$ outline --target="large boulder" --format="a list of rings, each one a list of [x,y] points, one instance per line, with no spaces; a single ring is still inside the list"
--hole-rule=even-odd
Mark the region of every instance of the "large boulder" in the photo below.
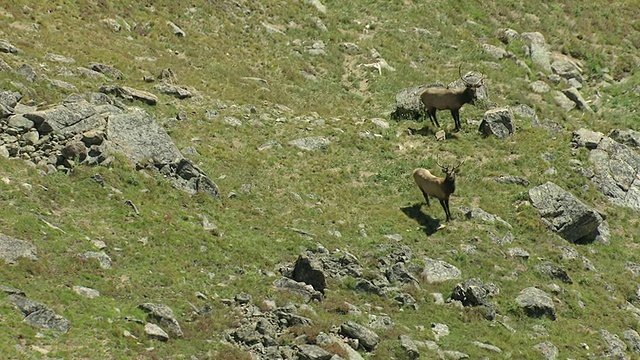
[[[541,317],[545,316],[553,320],[556,320],[556,310],[552,299],[547,293],[534,287],[529,287],[522,290],[515,300],[517,304],[521,307],[526,314],[531,317]]]
[[[483,117],[483,119],[478,130],[486,137],[487,136],[493,135],[500,139],[504,139],[514,135],[515,131],[515,126],[513,117],[508,108],[499,108],[486,111]]]
[[[608,235],[606,229],[608,228],[602,214],[584,204],[571,193],[566,191],[557,185],[551,182],[529,189],[529,195],[532,205],[538,210],[543,221],[551,230],[557,233],[565,239],[571,242],[584,243],[593,241],[599,239],[606,242],[607,239],[598,238]]]
[[[589,159],[593,167],[579,169],[581,173],[591,179],[597,189],[614,205],[628,207],[640,212],[640,156],[631,147],[640,136],[635,132],[631,131],[613,130],[611,138],[600,133],[584,129],[579,129],[573,133],[572,146],[578,148],[583,147],[590,150]],[[615,141],[612,137],[619,139],[625,143]]]

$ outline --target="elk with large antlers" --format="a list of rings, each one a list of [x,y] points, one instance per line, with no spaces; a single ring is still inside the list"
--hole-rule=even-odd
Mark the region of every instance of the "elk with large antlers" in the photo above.
[[[436,164],[440,167],[445,174],[444,178],[434,176],[429,170],[422,168],[416,168],[413,172],[414,179],[417,185],[423,194],[427,205],[430,206],[429,200],[429,196],[437,198],[445,211],[447,223],[452,219],[449,207],[449,197],[455,190],[455,175],[465,160],[461,161],[458,165],[451,167],[440,165],[436,159]]]
[[[427,88],[421,93],[420,98],[425,107],[426,112],[434,125],[440,127],[436,117],[436,110],[450,110],[455,123],[455,131],[461,131],[459,115],[459,110],[464,104],[468,103],[473,105],[477,97],[476,90],[482,86],[484,77],[473,83],[468,82],[461,74],[462,63],[459,68],[460,79],[464,82],[465,88],[449,89],[451,88]]]

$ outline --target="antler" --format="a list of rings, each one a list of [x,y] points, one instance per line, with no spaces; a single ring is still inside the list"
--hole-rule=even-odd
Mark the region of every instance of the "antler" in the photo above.
[[[477,81],[473,83],[468,82],[463,76],[461,72],[462,62],[459,67],[459,71],[460,79],[468,86],[475,86],[481,84],[484,78],[484,76],[482,73],[482,77]]]
[[[446,167],[440,164],[439,160],[439,156],[436,156],[436,157],[435,161],[438,166],[442,169],[446,169]]]
[[[463,159],[459,164],[453,167],[453,170],[456,171],[466,162],[466,159]]]

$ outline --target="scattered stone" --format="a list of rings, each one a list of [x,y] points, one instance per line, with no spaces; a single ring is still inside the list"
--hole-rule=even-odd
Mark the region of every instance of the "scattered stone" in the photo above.
[[[558,358],[559,352],[557,348],[554,344],[549,341],[545,341],[545,342],[534,345],[534,348],[542,353],[542,354],[546,360],[554,360]]]
[[[628,347],[633,353],[638,354],[640,353],[640,336],[636,331],[632,329],[628,329],[623,332],[623,335],[628,345]]]
[[[492,224],[497,222],[502,224],[509,228],[512,228],[512,226],[498,216],[493,214],[488,213],[480,208],[475,208],[471,209],[464,206],[460,206],[459,209],[464,215],[466,219],[473,219]]]
[[[531,90],[536,93],[541,94],[547,93],[551,90],[550,86],[543,81],[538,80],[533,82],[529,85]]]
[[[404,334],[399,336],[400,343],[404,353],[407,359],[412,360],[416,360],[420,358],[420,354],[417,347],[415,343],[410,336]]]
[[[607,357],[616,359],[620,359],[627,358],[626,355],[627,345],[615,334],[613,334],[602,328],[599,332],[601,337],[609,349],[606,353]]]
[[[305,254],[301,254],[296,261],[294,267],[292,275],[292,279],[296,281],[311,285],[313,289],[323,294],[324,294],[324,289],[327,287],[326,278],[322,265],[320,261],[309,258],[309,256]]]
[[[110,269],[111,267],[111,258],[103,251],[99,252],[87,252],[83,254],[78,254],[77,257],[83,260],[93,259],[97,259],[99,262],[100,266],[104,269]]]
[[[569,98],[562,92],[558,91],[554,91],[553,93],[555,102],[566,112],[568,112],[576,107],[576,103]]]
[[[454,288],[450,299],[461,301],[464,306],[473,306],[488,305],[487,296],[493,295],[494,291],[498,288],[494,289],[495,285],[491,284],[491,286],[485,284],[479,278],[472,278],[457,284]]]
[[[484,343],[477,341],[472,341],[471,343],[483,349],[491,351],[497,353],[502,353],[502,350],[498,347],[490,344]]]
[[[552,278],[558,279],[563,282],[568,284],[572,284],[573,282],[565,270],[554,264],[550,262],[545,262],[538,265],[535,268],[543,274],[548,276]]]
[[[612,139],[620,143],[636,149],[640,148],[640,131],[637,131],[630,129],[623,130],[619,129],[613,129],[609,135]]]
[[[515,55],[508,52],[508,51],[501,47],[485,43],[485,44],[482,45],[484,52],[498,60],[504,59],[507,58],[513,58],[516,56]]]
[[[175,36],[176,35],[178,37],[185,37],[186,35],[186,34],[182,29],[172,22],[171,21],[167,21],[167,23],[166,23],[172,30]]]
[[[0,233],[0,259],[4,260],[10,264],[14,263],[17,259],[23,257],[34,261],[38,261],[37,254],[37,249],[32,243],[14,238]]]
[[[480,124],[479,131],[485,136],[493,135],[500,139],[504,139],[514,135],[515,131],[515,126],[512,114],[508,108],[499,108],[486,111]]]
[[[461,278],[461,273],[459,269],[452,265],[441,260],[437,260],[428,258],[425,258],[425,266],[422,272],[422,276],[425,278],[428,283],[437,283],[446,281],[451,280],[456,280]]]
[[[91,299],[99,296],[100,295],[99,291],[91,288],[79,286],[73,286],[73,291],[80,295]]]
[[[307,138],[302,138],[289,141],[289,144],[297,147],[304,150],[311,151],[325,151],[331,143],[329,139],[322,137],[309,137]]]
[[[308,302],[312,300],[316,300],[321,301],[324,297],[322,293],[314,289],[313,286],[300,282],[294,280],[287,277],[280,277],[273,282],[274,287],[279,290],[283,290],[292,291],[295,293],[302,295],[304,299]]]
[[[579,109],[583,110],[589,113],[593,113],[593,111],[586,101],[584,99],[581,94],[576,88],[572,87],[567,89],[563,90],[563,94],[569,99],[575,103],[578,108]]]
[[[98,72],[111,77],[118,80],[122,80],[124,76],[122,72],[114,67],[113,66],[101,63],[90,63],[89,68],[94,71]]]
[[[546,316],[553,320],[556,320],[556,310],[552,299],[547,293],[534,287],[529,287],[522,290],[520,294],[516,299],[516,303],[521,307],[528,316],[533,317],[539,317]]]
[[[25,322],[41,329],[49,330],[53,330],[65,333],[71,328],[71,322],[63,317],[57,314],[52,310],[48,308],[43,304],[29,299],[22,295],[16,294],[11,294],[5,299],[9,302],[12,303],[22,312],[25,317]]]
[[[544,37],[541,33],[537,32],[529,32],[527,33],[522,33],[520,37],[522,39],[528,43],[528,47],[527,50],[528,54],[531,58],[533,63],[539,66],[547,72],[551,72],[551,66],[550,59],[551,53]]]
[[[144,328],[145,332],[150,338],[166,342],[167,341],[169,340],[169,336],[162,328],[155,324],[151,323],[146,323]]]
[[[493,178],[494,181],[501,184],[515,184],[525,186],[525,187],[529,185],[529,181],[525,178],[512,175],[500,175],[500,176]]]
[[[509,248],[507,252],[507,255],[511,257],[519,257],[524,259],[528,259],[530,255],[528,251],[519,247],[515,247],[513,248]]]
[[[439,341],[442,337],[449,335],[449,329],[447,325],[442,323],[432,323],[431,326],[431,330],[434,335],[435,341]]]
[[[340,333],[344,336],[358,340],[360,345],[366,350],[369,351],[373,351],[380,341],[379,337],[376,333],[369,329],[359,324],[352,321],[347,321],[341,325],[340,329]]]
[[[143,310],[149,314],[149,318],[158,322],[162,326],[166,326],[172,334],[176,337],[183,337],[183,333],[179,324],[174,315],[172,310],[168,306],[160,304],[148,303],[143,303],[137,307]]]

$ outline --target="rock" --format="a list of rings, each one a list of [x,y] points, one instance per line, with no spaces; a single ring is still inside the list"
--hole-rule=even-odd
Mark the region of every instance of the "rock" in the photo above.
[[[508,44],[514,40],[518,39],[520,35],[517,31],[509,28],[502,28],[497,31],[497,37],[502,43],[507,44]]]
[[[465,353],[459,351],[447,350],[440,350],[439,349],[438,354],[441,359],[450,360],[455,360],[468,359],[469,355]]]
[[[472,278],[457,284],[454,288],[450,299],[461,301],[464,306],[472,306],[487,305],[487,296],[492,294],[490,291],[493,287],[487,287],[479,278]]]
[[[29,113],[22,114],[24,117],[34,122],[40,134],[46,134],[52,132],[58,132],[66,134],[80,133],[89,130],[106,126],[106,119],[97,111],[95,106],[84,100],[66,102],[48,109]]]
[[[280,277],[273,282],[274,287],[279,290],[283,290],[292,291],[301,295],[302,295],[306,302],[307,301],[316,300],[321,301],[324,297],[322,293],[314,289],[313,286],[300,282],[294,280],[286,277]]]
[[[534,345],[534,348],[542,353],[542,354],[546,360],[554,360],[558,358],[559,352],[557,348],[554,344],[549,341],[545,341],[545,342]]]
[[[606,223],[600,213],[581,202],[570,193],[564,190],[552,182],[548,182],[544,184],[533,188],[529,190],[529,195],[532,205],[538,210],[543,221],[551,230],[557,233],[568,241],[576,243],[592,242],[599,236],[603,235],[603,229]]]
[[[374,350],[380,341],[379,336],[373,331],[359,324],[352,321],[347,321],[340,326],[340,333],[344,336],[350,338],[357,339],[362,346],[365,350],[370,351]]]
[[[148,313],[150,318],[160,323],[159,325],[168,327],[170,333],[172,333],[176,337],[183,337],[183,333],[179,324],[174,315],[172,310],[168,306],[160,304],[148,303],[143,303],[137,307],[141,309]]]
[[[636,331],[632,329],[628,329],[623,332],[623,335],[628,345],[628,347],[633,353],[638,354],[640,353],[640,336]]]
[[[472,341],[471,343],[483,349],[491,351],[497,353],[502,353],[502,350],[498,347],[490,344],[484,343],[477,341]]]
[[[513,247],[515,248],[509,248],[507,252],[507,255],[511,257],[519,257],[524,259],[528,259],[530,255],[529,252],[524,249],[517,247]]]
[[[18,49],[10,43],[7,41],[3,39],[0,39],[0,52],[5,53],[12,54],[16,54],[18,53]]]
[[[124,76],[122,72],[118,70],[114,67],[113,66],[101,63],[90,63],[89,68],[94,71],[104,74],[113,78],[119,80],[123,79]]]
[[[576,103],[569,98],[562,92],[558,91],[554,91],[554,99],[559,106],[566,112],[570,111],[576,107]]]
[[[108,94],[112,94],[130,101],[140,101],[146,104],[151,105],[156,105],[157,101],[157,96],[151,93],[126,86],[104,86],[100,88],[100,91]]]
[[[410,336],[404,334],[399,336],[400,344],[406,359],[412,360],[416,360],[420,358],[420,354],[416,345]]]
[[[59,331],[65,333],[71,328],[71,322],[63,317],[57,314],[52,310],[46,307],[46,305],[31,300],[22,295],[16,294],[11,294],[5,299],[9,302],[12,303],[22,312],[25,317],[25,322],[41,329]]]
[[[167,23],[166,23],[172,30],[175,36],[176,35],[178,37],[185,37],[186,35],[186,34],[182,29],[172,22],[171,21],[167,21]]]
[[[537,32],[529,32],[525,33],[522,33],[520,37],[522,39],[528,43],[528,53],[531,58],[533,63],[537,65],[547,72],[551,72],[551,67],[550,58],[551,54],[547,43],[544,37],[541,33]]]
[[[441,337],[443,337],[449,335],[449,329],[447,325],[442,323],[432,323],[431,326],[431,330],[434,335],[435,341],[439,341]]]
[[[165,342],[169,340],[169,336],[162,328],[155,324],[151,323],[146,323],[144,328],[145,332],[150,338],[162,341],[166,341]]]
[[[529,186],[529,182],[530,181],[525,178],[513,175],[501,175],[492,179],[499,184],[513,184],[525,186]]]
[[[618,336],[607,331],[608,330],[601,329],[599,332],[601,337],[609,349],[606,353],[609,358],[619,359],[628,358],[626,355],[627,346]]]
[[[316,345],[302,344],[304,345],[298,345],[299,353],[299,359],[304,360],[328,360],[332,358],[332,354],[328,352],[321,347]]]
[[[584,110],[589,113],[593,113],[593,111],[586,101],[584,99],[581,94],[576,88],[572,87],[569,88],[564,90],[563,89],[563,94],[577,105],[578,109]]]
[[[92,259],[97,259],[99,262],[100,266],[104,269],[110,269],[111,267],[111,258],[103,251],[99,252],[87,252],[83,254],[77,254],[78,258],[85,260]]]
[[[428,283],[436,283],[443,282],[449,280],[455,280],[461,278],[461,272],[456,267],[441,260],[437,260],[428,258],[425,258],[425,266],[422,272],[422,276],[425,278]]]
[[[512,115],[507,108],[490,109],[484,114],[483,119],[478,130],[485,136],[493,135],[500,139],[504,139],[510,136],[513,136],[515,132],[515,126]]]
[[[597,132],[591,131],[587,129],[582,128],[573,132],[571,143],[574,148],[584,147],[590,150],[596,149],[604,136],[601,132]]]
[[[293,280],[311,285],[315,290],[323,294],[324,294],[324,290],[327,286],[325,272],[324,274],[322,263],[319,261],[311,259],[305,254],[301,254],[295,262],[294,268],[292,276]]]
[[[312,151],[318,151],[322,150],[322,151],[326,150],[331,143],[329,139],[322,137],[310,137],[306,138],[302,138],[289,141],[289,145],[295,146],[303,150]]]
[[[581,83],[584,81],[581,75],[581,71],[579,67],[575,63],[570,60],[566,58],[558,58],[551,64],[551,68],[554,73],[565,79],[569,80],[574,79]]]
[[[536,268],[538,271],[545,275],[555,279],[558,279],[563,282],[568,284],[572,284],[573,282],[565,270],[554,264],[550,262],[544,262],[544,263],[537,265]]]
[[[536,93],[539,94],[547,93],[551,90],[550,86],[543,81],[534,81],[529,85],[531,90]]]
[[[553,320],[556,320],[556,312],[554,304],[550,296],[545,292],[534,287],[530,287],[523,289],[515,301],[524,311],[529,317],[539,317],[546,316]]]
[[[17,259],[23,257],[34,261],[38,261],[37,254],[37,249],[32,243],[7,236],[3,234],[0,234],[0,258],[10,264],[14,263]]]
[[[620,143],[628,146],[634,148],[640,148],[640,131],[637,131],[629,129],[626,130],[614,129],[609,135],[612,139]]]
[[[464,206],[460,206],[459,209],[464,215],[466,219],[473,219],[492,224],[496,222],[500,223],[504,225],[509,228],[512,228],[512,226],[498,216],[493,214],[488,213],[480,208],[475,208],[471,209]]]
[[[193,97],[192,93],[184,87],[171,84],[165,82],[161,82],[153,87],[153,89],[161,93],[175,97],[179,99],[184,99]]]
[[[94,289],[80,286],[73,286],[73,291],[80,295],[91,299],[92,298],[98,297],[100,295],[99,291],[98,291]]]
[[[515,58],[515,56],[503,48],[485,43],[485,44],[482,45],[484,52],[493,57],[496,59],[500,60],[506,58]]]
[[[320,12],[324,14],[325,14],[327,10],[325,5],[319,0],[305,0],[305,3],[309,4],[313,6]]]

